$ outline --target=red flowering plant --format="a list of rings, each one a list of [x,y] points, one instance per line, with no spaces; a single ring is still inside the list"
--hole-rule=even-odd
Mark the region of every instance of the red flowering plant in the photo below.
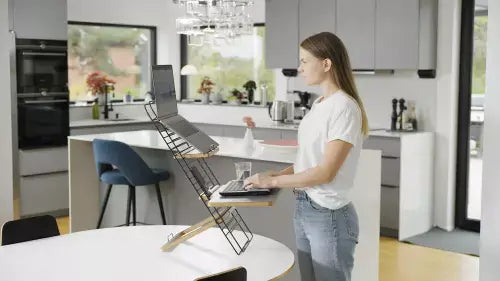
[[[248,116],[244,116],[243,118],[243,122],[246,123],[248,129],[249,128],[254,128],[256,124],[255,123],[252,119],[252,117]]]
[[[205,76],[202,81],[200,85],[200,88],[196,91],[201,94],[203,93],[207,93],[207,94],[211,93],[212,90],[215,83],[212,82],[208,76]]]
[[[97,93],[104,93],[106,92],[106,88],[104,87],[108,84],[112,84],[113,86],[116,82],[113,80],[109,78],[104,74],[102,74],[99,72],[96,72],[89,74],[86,79],[86,83],[93,96]]]

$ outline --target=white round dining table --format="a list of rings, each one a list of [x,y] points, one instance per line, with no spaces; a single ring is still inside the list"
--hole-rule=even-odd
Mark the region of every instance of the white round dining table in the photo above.
[[[247,249],[241,255],[237,255],[222,233],[219,228],[212,228],[182,243],[169,251],[164,252],[159,249],[167,240],[170,233],[176,234],[188,226],[167,225],[169,226],[150,226],[118,227],[84,231],[0,247],[0,280],[17,281],[35,280],[40,281],[62,281],[83,280],[87,281],[112,280],[126,281],[159,280],[191,281],[201,277],[241,266],[246,268],[249,281],[273,280],[286,275],[294,266],[294,253],[281,243],[266,237],[255,234]]]

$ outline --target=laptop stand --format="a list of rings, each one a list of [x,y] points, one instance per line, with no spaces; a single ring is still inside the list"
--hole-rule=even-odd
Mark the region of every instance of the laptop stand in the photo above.
[[[184,139],[165,126],[159,119],[154,106],[155,102],[150,102],[144,106],[148,116],[172,153],[188,180],[207,209],[211,216],[176,234],[170,234],[167,241],[161,248],[164,252],[214,226],[218,226],[221,231],[238,256],[245,251],[253,237],[252,233],[237,210],[234,206],[226,206],[216,207],[208,205],[212,194],[206,194],[203,189],[215,190],[221,185],[211,169],[208,165],[205,159],[214,155],[218,151],[218,147],[207,153],[200,153]],[[192,167],[196,168],[202,176],[206,186],[203,188],[193,174]]]

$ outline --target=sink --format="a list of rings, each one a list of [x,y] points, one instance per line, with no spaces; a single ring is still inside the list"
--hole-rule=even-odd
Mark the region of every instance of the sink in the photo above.
[[[120,118],[118,119],[108,119],[104,121],[130,121],[135,119],[127,118]]]

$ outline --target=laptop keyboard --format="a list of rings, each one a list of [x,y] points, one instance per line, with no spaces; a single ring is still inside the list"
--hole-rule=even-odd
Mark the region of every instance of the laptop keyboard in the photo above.
[[[236,181],[231,181],[226,187],[224,190],[225,192],[242,191],[246,191],[244,188],[244,181],[240,180],[234,180]]]

